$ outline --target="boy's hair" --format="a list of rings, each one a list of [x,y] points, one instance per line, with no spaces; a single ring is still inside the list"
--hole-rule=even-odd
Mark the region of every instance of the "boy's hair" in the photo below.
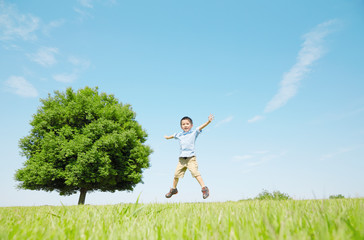
[[[193,124],[193,122],[191,118],[187,116],[183,117],[180,121],[180,125],[181,125],[183,120],[188,120],[191,124],[192,126]]]

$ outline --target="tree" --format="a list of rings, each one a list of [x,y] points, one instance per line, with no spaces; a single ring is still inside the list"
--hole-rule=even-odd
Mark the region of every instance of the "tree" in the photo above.
[[[22,182],[17,186],[22,189],[53,191],[57,191],[62,195],[70,195],[80,191],[79,204],[84,204],[86,193],[98,190],[112,192],[125,190],[130,191],[142,180],[142,171],[150,166],[149,161],[149,156],[152,152],[151,148],[144,144],[147,137],[146,133],[135,119],[136,115],[129,104],[123,105],[114,96],[103,93],[99,94],[98,89],[86,87],[75,92],[70,87],[64,92],[55,91],[52,97],[50,93],[46,99],[41,99],[41,105],[30,123],[32,127],[29,135],[21,139],[19,143],[22,155],[26,157],[24,167],[16,171],[15,180]]]
[[[330,194],[329,199],[344,199],[345,197],[341,194],[337,194],[339,195],[331,195]]]
[[[271,193],[266,190],[264,190],[254,199],[261,200],[288,200],[292,198],[287,194],[285,193],[281,193],[280,191],[274,191]]]

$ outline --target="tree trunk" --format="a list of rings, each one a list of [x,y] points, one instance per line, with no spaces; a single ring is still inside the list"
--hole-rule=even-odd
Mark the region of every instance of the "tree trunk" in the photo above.
[[[87,191],[87,189],[83,188],[81,188],[80,191],[80,195],[78,203],[78,205],[84,205]]]

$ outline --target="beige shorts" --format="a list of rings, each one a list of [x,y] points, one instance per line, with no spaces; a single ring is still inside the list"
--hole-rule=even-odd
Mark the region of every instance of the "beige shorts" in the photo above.
[[[177,178],[183,178],[184,174],[188,168],[191,173],[192,177],[195,177],[200,176],[200,172],[198,170],[198,164],[195,156],[191,157],[186,157],[188,158],[180,157],[179,160],[178,165],[177,165],[174,177]]]

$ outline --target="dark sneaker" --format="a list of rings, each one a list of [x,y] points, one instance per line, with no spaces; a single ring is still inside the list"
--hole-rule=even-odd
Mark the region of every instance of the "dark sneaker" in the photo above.
[[[203,199],[207,199],[205,198],[209,197],[209,190],[207,186],[206,186],[202,188],[203,198]]]
[[[172,196],[173,195],[178,193],[178,192],[177,188],[173,189],[172,187],[169,192],[164,196],[167,198],[171,198]]]

